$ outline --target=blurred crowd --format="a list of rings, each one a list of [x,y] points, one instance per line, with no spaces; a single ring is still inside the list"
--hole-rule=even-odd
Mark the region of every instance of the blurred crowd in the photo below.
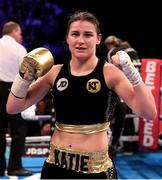
[[[66,46],[63,35],[64,33],[64,18],[66,18],[66,16],[67,10],[59,5],[60,4],[56,4],[50,0],[34,0],[36,1],[28,0],[0,0],[0,29],[2,29],[3,24],[7,21],[15,21],[20,24],[21,24],[24,39],[23,44],[26,48],[28,52],[29,51],[37,47],[41,46],[46,47],[52,51],[55,57],[55,63],[62,63],[62,61],[64,61],[63,53],[61,53],[65,50]],[[1,34],[3,32],[0,32],[0,36]]]

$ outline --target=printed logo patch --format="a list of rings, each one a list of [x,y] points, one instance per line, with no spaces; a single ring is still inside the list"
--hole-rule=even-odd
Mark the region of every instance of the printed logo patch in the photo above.
[[[87,82],[86,86],[87,90],[92,93],[96,93],[100,91],[101,87],[101,84],[99,80],[97,79],[91,79]]]
[[[68,86],[68,80],[66,78],[62,78],[58,80],[57,83],[57,90],[61,91],[65,90]]]

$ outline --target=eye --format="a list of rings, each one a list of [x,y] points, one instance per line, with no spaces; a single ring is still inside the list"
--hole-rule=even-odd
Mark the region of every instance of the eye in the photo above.
[[[91,33],[85,33],[85,36],[88,37],[92,37],[94,35]]]
[[[72,32],[71,35],[74,36],[79,36],[80,35],[79,32]]]

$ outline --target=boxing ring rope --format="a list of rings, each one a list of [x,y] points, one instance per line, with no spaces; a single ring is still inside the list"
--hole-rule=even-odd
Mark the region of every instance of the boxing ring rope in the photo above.
[[[34,137],[30,136],[32,137],[26,137],[26,143],[31,143],[44,142],[50,142],[51,136],[32,136]],[[7,143],[10,144],[11,142],[11,138],[9,137],[5,138],[7,139]]]

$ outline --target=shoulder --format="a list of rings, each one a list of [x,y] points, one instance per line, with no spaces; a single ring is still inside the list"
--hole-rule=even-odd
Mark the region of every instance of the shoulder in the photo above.
[[[16,44],[17,42],[17,47],[22,51],[27,53],[27,51],[25,47],[26,46],[22,46],[24,45],[18,43],[17,41]]]
[[[58,74],[59,73],[62,66],[61,64],[59,65],[53,65],[51,69],[44,75],[40,77],[36,80],[35,84],[37,84],[37,86],[41,86],[42,83],[43,85],[43,86],[41,90],[43,91],[43,89],[49,90],[50,89],[53,87],[55,81]]]
[[[116,70],[118,71],[119,70],[116,66],[111,63],[107,62],[106,61],[103,67],[105,72]]]
[[[52,72],[56,73],[59,73],[61,69],[63,66],[63,64],[56,64],[58,65],[53,65],[52,70],[51,68]]]
[[[104,65],[103,69],[104,75],[108,75],[110,77],[114,77],[119,74],[120,74],[121,70],[117,67],[111,63],[106,62]]]
[[[49,72],[47,74],[46,79],[49,80],[50,84],[52,84],[52,87],[54,83],[63,65],[64,64],[59,64],[57,65],[53,65]]]
[[[21,57],[19,58],[23,58],[27,53],[27,51],[25,47],[21,44],[17,42],[15,42],[15,49],[18,49],[16,50],[17,52],[17,54]]]
[[[53,65],[49,72],[50,76],[51,75],[57,76],[61,69],[63,65],[64,64],[56,64],[58,65]]]

